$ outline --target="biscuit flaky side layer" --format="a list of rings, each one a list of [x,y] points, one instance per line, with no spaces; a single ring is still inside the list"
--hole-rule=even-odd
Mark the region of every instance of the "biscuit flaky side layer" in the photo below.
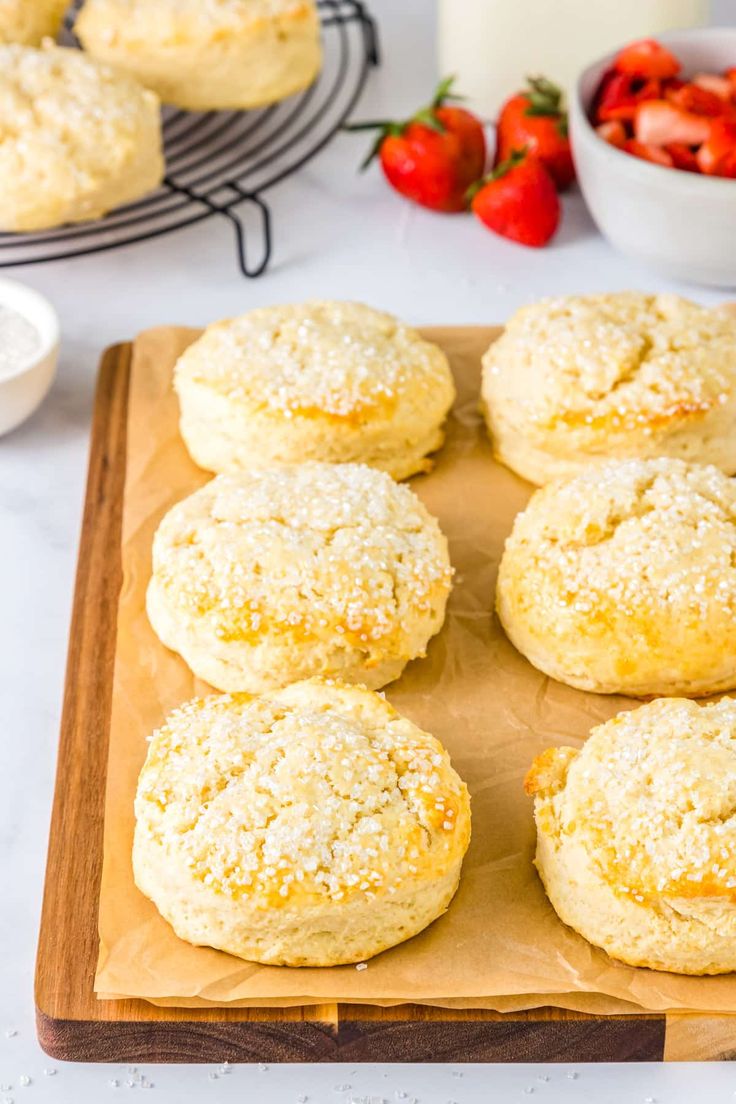
[[[31,46],[39,46],[45,37],[55,38],[60,31],[64,13],[68,5],[67,0],[0,0],[0,43],[14,43]]]
[[[220,695],[195,700],[174,711],[152,738],[138,784],[133,858],[136,883],[184,940],[271,965],[326,966],[363,960],[418,933],[445,911],[456,889],[471,832],[468,792],[439,742],[401,716],[379,694],[315,678],[260,697]]]
[[[181,356],[175,369],[175,385],[181,408],[181,434],[196,464],[213,472],[240,470],[271,464],[300,464],[306,460],[367,463],[400,480],[430,467],[428,455],[441,446],[444,437],[442,426],[456,394],[448,361],[443,351],[392,316],[359,303],[335,301],[314,301],[256,309],[243,316],[211,325]]]
[[[47,40],[42,49],[16,45],[0,46],[0,230],[29,231],[97,218],[114,208],[139,197],[159,185],[164,171],[158,98],[124,75],[72,49],[57,47]]]
[[[610,459],[668,457],[717,466],[729,474],[736,472],[736,437],[731,430],[736,419],[736,317],[724,311],[708,309],[677,296],[624,292],[612,294],[550,298],[517,311],[483,358],[482,404],[497,459],[537,485],[572,476]]]
[[[86,51],[125,71],[158,94],[163,101],[190,110],[248,109],[276,102],[306,88],[316,77],[322,65],[319,18],[314,0],[86,0],[75,27]]]
[[[398,677],[407,662],[424,654],[429,640],[442,627],[452,574],[446,540],[437,522],[408,487],[395,484],[386,474],[362,465],[305,464],[295,467],[219,476],[170,510],[162,521],[153,541],[153,569],[147,596],[148,619],[164,644],[180,653],[196,675],[221,690],[258,692],[314,675],[336,676],[376,688]]]
[[[730,699],[703,705],[684,699],[659,699],[594,728],[583,749],[551,748],[536,759],[527,778],[527,791],[534,796],[538,839],[536,864],[551,903],[562,920],[594,944],[630,965],[695,975],[718,974],[736,970],[736,702]]]
[[[556,679],[583,690],[634,695],[705,695],[736,687],[736,484],[717,469],[664,458],[656,460],[615,462],[537,491],[515,522],[500,564],[496,600],[499,617],[511,641],[537,668]]]

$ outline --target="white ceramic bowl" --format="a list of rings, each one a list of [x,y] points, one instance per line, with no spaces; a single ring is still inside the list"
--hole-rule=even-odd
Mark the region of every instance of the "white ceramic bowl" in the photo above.
[[[588,110],[601,77],[615,55],[616,51],[583,71],[570,104],[571,141],[580,186],[598,228],[618,249],[667,275],[690,282],[723,287],[736,287],[736,179],[709,177],[656,165],[618,150],[600,138],[588,120]],[[720,71],[736,64],[736,26],[672,32],[658,37],[680,58],[686,76],[702,71]]]
[[[32,359],[10,373],[0,373],[0,436],[9,432],[28,418],[37,408],[48,393],[55,375],[58,357],[60,330],[58,317],[53,307],[41,294],[13,280],[0,279],[0,304],[14,310],[25,317],[39,333],[40,342]]]

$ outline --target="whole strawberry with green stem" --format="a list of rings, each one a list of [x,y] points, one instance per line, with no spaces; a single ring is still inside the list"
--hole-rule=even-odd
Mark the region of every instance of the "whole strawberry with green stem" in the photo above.
[[[530,247],[543,247],[554,235],[559,225],[561,214],[560,201],[551,175],[539,158],[525,149],[512,151],[510,157],[495,167],[493,172],[475,184],[469,191],[472,211],[483,224],[501,236]]]
[[[518,93],[505,102],[498,117],[496,164],[504,163],[515,150],[524,148],[539,159],[549,172],[559,190],[567,188],[576,177],[568,133],[568,122],[561,90],[546,77],[528,77],[528,88]]]
[[[452,94],[453,77],[440,82],[432,102],[404,122],[383,121],[349,124],[346,129],[353,131],[379,129],[379,135],[362,166],[364,170],[377,156],[387,180],[396,191],[419,205],[440,212],[459,212],[467,209],[467,193],[470,186],[482,176],[486,161],[486,142],[482,123],[474,114],[447,101],[460,98]]]

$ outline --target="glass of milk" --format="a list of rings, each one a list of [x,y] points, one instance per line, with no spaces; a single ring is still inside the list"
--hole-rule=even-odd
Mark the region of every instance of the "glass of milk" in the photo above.
[[[709,0],[438,0],[438,35],[439,69],[441,76],[456,74],[456,90],[467,97],[468,106],[487,119],[495,118],[503,101],[524,86],[526,76],[543,74],[563,87],[568,94],[581,70],[598,57],[637,38],[654,36],[667,30],[696,26],[707,22]]]

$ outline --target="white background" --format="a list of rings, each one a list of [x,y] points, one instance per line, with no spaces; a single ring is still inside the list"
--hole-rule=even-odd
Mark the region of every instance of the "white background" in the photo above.
[[[736,1093],[736,1066],[561,1067],[499,1066],[240,1067],[216,1077],[216,1067],[188,1066],[148,1067],[131,1076],[124,1067],[63,1065],[46,1059],[36,1043],[33,1022],[32,976],[45,858],[74,571],[86,467],[90,415],[97,361],[104,346],[155,323],[203,323],[262,304],[318,296],[355,298],[391,310],[413,323],[499,323],[517,306],[546,294],[629,288],[673,290],[713,303],[723,295],[664,281],[620,258],[600,239],[577,195],[566,198],[564,226],[552,248],[529,251],[491,236],[469,216],[437,217],[409,206],[389,192],[376,169],[360,177],[354,170],[364,151],[365,137],[344,135],[303,172],[270,194],[276,225],[276,250],[272,270],[260,281],[245,282],[236,270],[229,228],[212,221],[170,237],[93,258],[20,270],[14,274],[50,296],[63,319],[61,372],[48,400],[31,422],[0,442],[0,779],[0,1087],[0,1102],[96,1102],[143,1091],[125,1084],[144,1073],[160,1102],[253,1100],[257,1104],[292,1104],[302,1095],[317,1103],[368,1099],[442,1104],[533,1098],[542,1102],[686,1102],[696,1093],[706,1101],[731,1101]],[[357,116],[406,115],[427,97],[435,79],[432,0],[371,0],[381,28],[385,65],[372,79]],[[736,0],[719,0],[713,14],[723,22],[736,22]]]

